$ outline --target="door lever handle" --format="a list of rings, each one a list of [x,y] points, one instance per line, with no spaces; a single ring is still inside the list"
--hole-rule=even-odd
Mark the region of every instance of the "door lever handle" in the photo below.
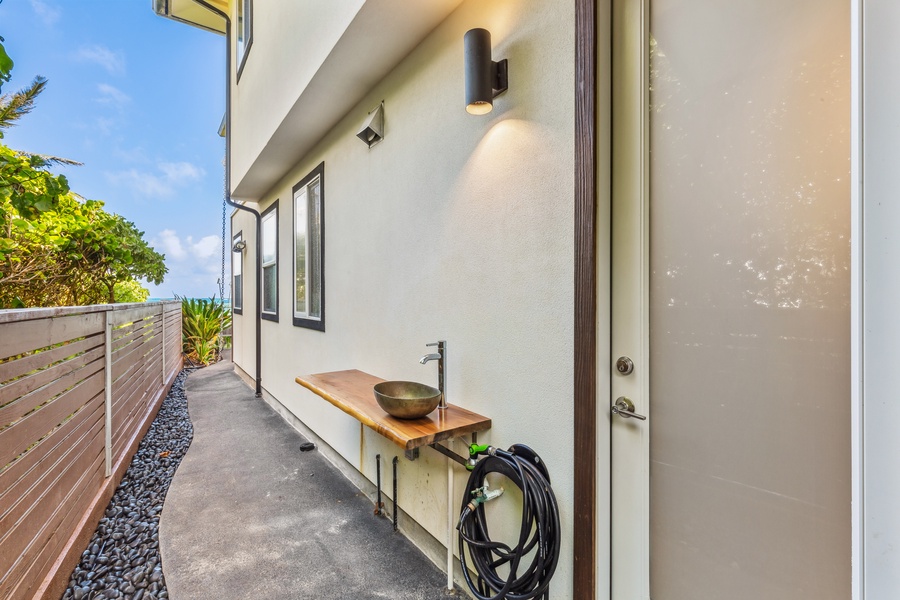
[[[626,397],[618,397],[615,403],[611,408],[611,412],[625,418],[635,418],[643,421],[647,419],[647,417],[634,412],[635,407],[632,401]]]

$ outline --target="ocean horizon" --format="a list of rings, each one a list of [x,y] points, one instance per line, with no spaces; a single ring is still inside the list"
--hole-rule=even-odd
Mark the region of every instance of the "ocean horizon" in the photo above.
[[[160,297],[151,297],[146,300],[146,302],[155,302],[176,300],[175,296],[166,298]],[[181,299],[196,300],[209,300],[211,296],[206,296],[204,297],[197,297],[183,298]],[[231,299],[226,297],[223,304],[230,305]]]

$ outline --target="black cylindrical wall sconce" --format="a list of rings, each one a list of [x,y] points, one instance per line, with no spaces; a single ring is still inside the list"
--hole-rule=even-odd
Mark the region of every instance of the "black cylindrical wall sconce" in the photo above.
[[[506,58],[498,62],[492,61],[491,50],[491,36],[489,31],[479,28],[470,30],[464,35],[466,109],[470,114],[481,115],[489,113],[492,109],[493,98],[508,89],[508,62]]]

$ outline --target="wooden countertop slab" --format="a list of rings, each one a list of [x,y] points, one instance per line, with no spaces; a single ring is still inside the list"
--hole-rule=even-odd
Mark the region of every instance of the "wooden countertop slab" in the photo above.
[[[389,415],[381,409],[374,396],[373,386],[384,380],[358,370],[347,370],[318,374],[298,376],[296,382],[407,450],[423,446],[469,433],[488,430],[492,420],[452,404],[445,410],[436,409],[430,414],[418,419],[399,419]]]

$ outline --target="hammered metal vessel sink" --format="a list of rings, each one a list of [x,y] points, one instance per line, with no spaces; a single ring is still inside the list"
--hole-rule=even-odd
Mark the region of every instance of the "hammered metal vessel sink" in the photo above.
[[[439,404],[441,397],[440,391],[433,387],[420,383],[405,381],[387,381],[376,384],[373,389],[376,399],[380,407],[389,414],[395,417],[403,419],[414,419],[422,417],[432,412]]]

